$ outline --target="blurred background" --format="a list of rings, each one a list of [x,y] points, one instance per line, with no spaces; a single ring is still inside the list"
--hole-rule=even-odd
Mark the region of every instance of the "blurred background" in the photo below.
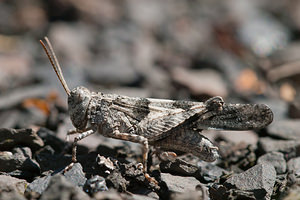
[[[28,0],[20,1],[0,1],[0,117],[1,127],[20,128],[36,125],[56,130],[61,120],[65,118],[66,104],[66,96],[39,42],[44,36],[48,36],[60,62],[66,81],[71,89],[80,85],[95,91],[133,96],[203,101],[210,97],[218,95],[223,97],[226,102],[255,103],[267,103],[274,111],[276,120],[300,118],[299,94],[300,88],[300,1],[244,0],[230,0],[226,1],[208,0],[191,1],[167,0],[58,0],[46,1]]]

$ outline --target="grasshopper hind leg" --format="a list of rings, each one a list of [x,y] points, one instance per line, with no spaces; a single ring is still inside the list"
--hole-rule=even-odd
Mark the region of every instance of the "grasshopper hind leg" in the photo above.
[[[117,139],[126,140],[124,141],[129,141],[141,144],[143,145],[143,160],[142,165],[140,164],[138,164],[138,166],[142,166],[142,169],[146,179],[150,182],[151,182],[157,185],[159,183],[147,173],[147,163],[149,147],[148,144],[148,140],[146,137],[135,134],[133,133],[135,132],[127,133],[121,133],[115,126],[115,129],[112,134],[108,135],[110,137]]]

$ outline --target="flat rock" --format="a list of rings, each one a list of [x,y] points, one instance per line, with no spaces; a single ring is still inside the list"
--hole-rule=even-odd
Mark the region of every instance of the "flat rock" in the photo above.
[[[51,178],[48,186],[41,196],[40,200],[57,199],[73,199],[90,200],[89,196],[78,187],[75,186],[71,183],[62,175],[61,174],[57,174],[52,177]]]
[[[179,193],[191,191],[195,191],[196,190],[196,186],[200,184],[200,183],[196,178],[192,177],[187,177],[177,176],[166,173],[161,173],[161,180],[165,182],[170,191]]]
[[[271,165],[267,164],[263,163],[265,164],[260,164],[256,165],[253,167],[242,173],[234,175],[225,182],[223,185],[229,189],[236,189],[246,191],[252,191],[254,195],[257,199],[270,199],[273,189],[274,183],[275,185],[276,173],[275,168]]]
[[[288,119],[290,120],[279,120],[274,123],[270,124],[270,126],[268,126],[268,134],[277,138],[279,138],[289,140],[299,140],[300,138],[300,131],[299,133],[300,127],[300,119],[292,119],[294,120]]]
[[[274,166],[277,173],[278,174],[282,174],[286,172],[286,168],[287,168],[286,162],[282,153],[278,152],[269,152],[271,153],[267,153],[259,157],[257,161],[257,164],[267,163],[272,165]]]
[[[267,137],[263,137],[259,139],[258,147],[260,151],[261,151],[264,153],[276,151],[281,152],[285,154],[292,154],[289,156],[296,156],[297,152],[296,150],[300,147],[300,141],[292,140],[277,140]]]
[[[0,131],[0,139],[1,137],[0,146],[0,150],[10,150],[14,147],[19,145],[22,146],[26,146],[30,147],[34,152],[44,146],[44,143],[40,137],[31,129],[11,129],[1,128]]]

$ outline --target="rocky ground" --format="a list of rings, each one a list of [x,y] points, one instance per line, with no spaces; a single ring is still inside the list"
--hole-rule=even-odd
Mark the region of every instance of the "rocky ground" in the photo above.
[[[299,1],[243,0],[218,1],[214,0],[191,1],[103,0],[61,0],[45,1],[30,0],[26,1],[1,1],[0,7],[0,199],[215,199],[300,199],[300,42],[300,5]],[[63,170],[71,161],[71,143],[65,140],[67,131],[73,128],[67,112],[67,98],[38,41],[47,35],[52,42],[70,88],[82,85],[92,90],[131,96],[203,101],[213,96],[222,96],[226,102],[239,103],[266,103],[274,112],[274,122],[263,130],[235,131],[202,131],[219,149],[220,159],[212,163],[207,163],[192,155],[178,152],[176,159],[161,161],[153,154],[154,149],[150,150],[148,164],[149,174],[158,181],[157,185],[148,182],[137,165],[142,159],[141,145],[107,138],[100,135],[93,135],[78,143],[78,161],[71,170],[63,174]]]

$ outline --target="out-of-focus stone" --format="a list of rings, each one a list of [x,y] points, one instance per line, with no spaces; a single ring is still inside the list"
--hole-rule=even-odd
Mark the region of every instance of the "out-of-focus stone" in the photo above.
[[[41,128],[37,131],[37,135],[44,141],[45,145],[49,145],[54,149],[56,153],[59,153],[63,151],[65,147],[66,143],[61,139],[56,136],[53,132],[45,128]]]
[[[288,140],[299,140],[300,138],[300,131],[299,133],[300,127],[300,119],[295,119],[291,120],[279,120],[275,123],[269,124],[271,125],[267,128],[268,130],[268,134],[277,138]]]
[[[58,174],[51,177],[51,178],[48,186],[41,196],[40,200],[53,199],[62,199],[63,196],[63,199],[75,199],[88,200],[90,199],[88,195],[79,188],[74,185],[67,180],[63,175]]]
[[[300,118],[300,102],[298,99],[296,100],[295,101],[290,103],[289,106],[288,111],[289,109],[288,113],[289,111],[289,116],[292,118]]]
[[[219,75],[217,71],[207,69],[203,70],[184,70],[186,69],[179,67],[175,67],[177,68],[172,68],[172,72],[171,74],[174,81],[189,89],[192,94],[197,96],[198,95],[219,96],[226,97],[228,94],[227,87],[226,89],[226,84],[220,74]]]
[[[0,139],[1,137],[0,146],[0,150],[9,150],[16,146],[20,145],[22,146],[26,146],[30,147],[34,152],[44,146],[44,143],[40,137],[31,129],[9,129],[1,128],[0,131]]]
[[[38,194],[42,194],[47,187],[48,187],[50,179],[51,179],[51,175],[46,175],[48,176],[40,177],[38,178],[34,180],[34,181],[30,183],[26,189],[26,193],[31,193],[33,192]]]
[[[19,193],[23,195],[28,184],[26,180],[16,178],[9,176],[4,175],[0,175],[0,194],[4,191],[10,189],[14,190]]]
[[[288,161],[287,164],[287,168],[289,173],[291,173],[295,174],[300,177],[300,157],[296,157],[298,158],[293,158]]]
[[[20,148],[21,147],[17,147],[12,150],[12,152],[6,151],[0,152],[0,171],[7,172],[11,172],[15,170],[29,171],[35,174],[39,174],[40,170],[39,164],[36,161],[32,160],[32,156],[31,151],[28,147],[24,147]]]
[[[87,179],[86,180],[85,175],[83,171],[82,167],[80,163],[75,163],[71,169],[64,174],[65,178],[71,183],[74,185],[82,188],[84,185]]]
[[[278,151],[283,153],[287,155],[284,156],[293,157],[294,157],[298,155],[299,154],[300,142],[300,141],[290,140],[277,140],[267,137],[263,137],[259,139],[258,147],[261,152],[264,153],[275,151]]]
[[[282,174],[286,172],[286,162],[282,153],[278,152],[269,152],[271,153],[267,153],[262,156],[258,158],[257,163],[258,164],[267,163],[273,165],[277,173],[278,174]]]
[[[105,179],[102,177],[97,175],[93,177],[92,177],[86,181],[84,186],[83,189],[83,190],[89,194],[94,196],[96,194],[94,193],[101,192],[109,190],[108,189],[106,185]]]

